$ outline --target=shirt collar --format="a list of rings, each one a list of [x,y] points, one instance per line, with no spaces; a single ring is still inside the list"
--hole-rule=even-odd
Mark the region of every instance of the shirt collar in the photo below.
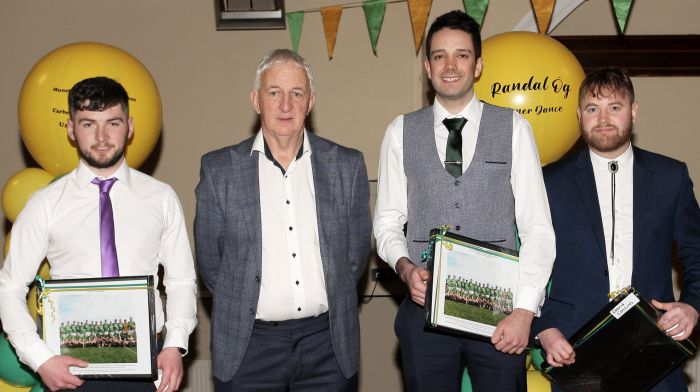
[[[254,140],[253,145],[251,149],[251,156],[254,152],[258,152],[262,154],[269,160],[277,166],[284,172],[284,170],[274,158],[264,138],[262,130],[260,130],[256,136]],[[304,128],[303,135],[303,141],[296,156],[296,160],[299,160],[303,155],[311,152],[310,144],[308,140],[307,130]]]
[[[109,177],[101,177],[96,174],[86,165],[82,159],[81,159],[76,170],[76,178],[80,187],[86,187],[94,185],[90,182],[96,177],[102,179],[113,178],[117,178],[117,180],[127,186],[130,186],[130,174],[129,167],[125,158],[119,168]]]
[[[481,112],[483,104],[477,97],[475,92],[470,102],[458,113],[454,115],[450,113],[441,105],[437,99],[434,100],[433,108],[434,116],[434,128],[444,127],[442,121],[446,118],[462,117],[470,121],[475,121]]]
[[[592,163],[595,168],[607,170],[608,164],[611,161],[617,161],[618,165],[621,169],[627,168],[631,164],[633,155],[633,151],[632,147],[630,143],[627,149],[619,156],[615,158],[611,159],[603,157],[597,154],[589,148],[589,151]]]

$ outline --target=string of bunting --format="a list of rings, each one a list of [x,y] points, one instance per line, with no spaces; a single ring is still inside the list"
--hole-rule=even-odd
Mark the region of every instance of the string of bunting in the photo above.
[[[328,60],[332,59],[343,9],[357,8],[362,7],[365,17],[368,32],[373,53],[377,57],[377,45],[383,22],[387,4],[407,3],[412,27],[416,55],[419,52],[425,31],[433,0],[365,0],[345,3],[319,8],[300,10],[286,13],[292,48],[293,51],[298,52],[304,19],[304,13],[317,13],[321,14],[328,55]],[[556,0],[530,0],[540,33],[546,32],[551,21]],[[489,0],[463,0],[464,10],[482,26],[489,3]],[[611,0],[621,34],[624,34],[627,20],[634,0]]]

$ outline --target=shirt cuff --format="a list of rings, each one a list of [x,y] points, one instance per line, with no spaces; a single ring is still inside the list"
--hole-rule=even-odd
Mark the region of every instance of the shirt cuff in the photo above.
[[[43,341],[39,341],[29,347],[27,351],[23,353],[17,353],[20,360],[30,367],[34,372],[38,371],[39,367],[52,357],[57,355],[50,351],[50,350]]]
[[[399,244],[396,244],[389,248],[387,252],[387,257],[386,261],[389,266],[396,271],[396,264],[399,259],[403,257],[410,258],[408,253],[408,249],[406,247]]]
[[[185,356],[188,349],[188,343],[189,335],[185,332],[174,329],[172,330],[168,330],[166,334],[164,343],[163,348],[173,347],[185,349]]]
[[[516,295],[515,301],[514,308],[519,308],[531,311],[537,316],[539,317],[540,313],[540,309],[543,301],[543,297],[539,290],[529,286],[520,286]]]

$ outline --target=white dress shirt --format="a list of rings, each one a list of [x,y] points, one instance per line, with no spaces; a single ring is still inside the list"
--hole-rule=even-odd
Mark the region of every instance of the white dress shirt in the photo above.
[[[513,110],[513,122],[511,184],[515,200],[515,217],[521,243],[520,254],[520,277],[514,306],[538,313],[544,299],[544,293],[555,257],[555,238],[535,140],[529,123],[517,112]],[[408,218],[407,183],[403,162],[403,115],[396,118],[387,128],[380,152],[377,196],[374,221],[374,233],[377,240],[378,255],[394,268],[397,261],[402,257],[409,257],[406,239],[402,230]],[[440,160],[444,162],[448,131],[442,122],[445,117],[463,117],[468,120],[462,131],[463,172],[467,170],[474,155],[479,129],[483,104],[475,95],[470,102],[458,115],[451,115],[436,99],[433,107],[435,141]]]
[[[257,319],[269,321],[281,321],[316,316],[329,310],[320,250],[315,193],[311,160],[312,153],[305,130],[301,152],[285,171],[276,162],[269,151],[267,156],[263,133],[259,132],[254,142],[251,153],[257,153],[259,161],[259,180],[262,234],[262,268],[261,285],[256,314]]]
[[[41,262],[47,257],[50,265],[52,279],[90,278],[101,277],[99,214],[99,188],[90,182],[97,176],[81,161],[75,170],[36,192],[22,210],[13,226],[10,248],[0,274],[0,316],[4,328],[21,361],[36,371],[44,362],[54,355],[38,335],[36,325],[27,309],[26,302],[27,285],[33,281]],[[175,193],[171,187],[129,167],[124,162],[113,176],[118,179],[110,190],[115,226],[115,238],[120,272],[121,276],[153,275],[158,286],[158,264],[164,267],[164,284],[166,288],[168,321],[164,323],[164,314],[160,296],[156,295],[156,326],[159,333],[165,324],[167,330],[164,347],[179,347],[187,349],[189,335],[196,326],[196,287],[194,265],[181,206]]]
[[[633,261],[633,153],[631,143],[627,150],[620,156],[614,159],[603,158],[589,149],[591,158],[602,219],[606,250],[606,257],[609,273],[610,293],[631,285]],[[611,173],[608,168],[608,163],[613,160],[618,161],[618,170],[615,174],[615,232],[612,231],[612,214]],[[614,260],[611,252],[613,238],[614,236]]]

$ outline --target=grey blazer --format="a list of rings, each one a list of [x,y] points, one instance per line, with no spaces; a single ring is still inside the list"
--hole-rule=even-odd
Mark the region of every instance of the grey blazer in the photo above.
[[[200,181],[196,189],[197,204],[194,228],[197,265],[201,279],[213,295],[211,343],[213,374],[220,381],[228,381],[235,375],[242,362],[252,333],[259,293],[262,267],[261,254],[261,225],[258,174],[258,154],[251,154],[254,137],[237,144],[211,152],[203,156],[201,162]],[[369,210],[369,186],[363,156],[359,151],[344,147],[309,133],[318,222],[320,249],[329,305],[330,328],[334,352],[341,370],[348,379],[357,372],[359,360],[359,329],[357,285],[365,269],[370,250],[371,220]]]

